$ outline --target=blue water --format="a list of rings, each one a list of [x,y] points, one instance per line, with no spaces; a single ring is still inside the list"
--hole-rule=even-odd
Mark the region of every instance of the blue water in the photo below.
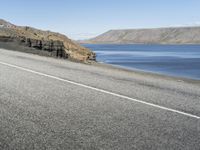
[[[145,71],[158,73],[168,75],[196,79],[200,79],[200,45],[139,45],[135,44],[123,45],[113,45],[109,44],[105,45],[89,44],[83,45],[93,50],[97,55],[97,61],[109,64],[116,65],[127,68],[132,69],[137,69]]]

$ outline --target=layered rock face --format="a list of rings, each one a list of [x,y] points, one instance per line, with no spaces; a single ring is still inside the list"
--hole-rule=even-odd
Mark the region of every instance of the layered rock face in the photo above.
[[[29,48],[29,53],[31,50],[35,52],[32,53],[36,53],[50,56],[64,58],[69,58],[69,56],[65,49],[63,42],[59,41],[50,40],[48,41],[33,39],[28,38],[24,37],[14,37],[0,36],[0,47],[5,48],[9,48],[9,45],[15,45],[15,47],[11,46],[13,47],[10,46],[10,50],[11,49],[22,51],[26,51],[24,49],[25,47],[28,51]],[[20,50],[21,47],[22,50]],[[24,48],[22,48],[23,47],[24,45]]]
[[[90,50],[79,45],[75,43],[64,35],[57,33],[49,31],[44,31],[29,27],[25,27],[17,26],[3,20],[0,20],[0,47],[4,48],[8,48],[16,50],[21,50],[40,54],[45,55],[57,57],[66,58],[77,61],[87,62],[96,60],[95,59],[95,54],[91,51]]]

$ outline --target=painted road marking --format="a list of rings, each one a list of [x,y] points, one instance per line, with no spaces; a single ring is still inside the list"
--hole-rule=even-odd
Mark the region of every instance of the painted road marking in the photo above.
[[[195,115],[191,114],[181,111],[169,108],[155,104],[151,103],[136,99],[123,95],[115,93],[101,89],[90,86],[83,84],[72,81],[51,75],[50,75],[36,71],[29,69],[18,66],[3,62],[0,61],[0,64],[10,67],[14,68],[28,72],[42,76],[50,78],[64,82],[68,83],[82,87],[93,90],[103,93],[115,96],[121,98],[125,99],[139,103],[147,105],[153,107],[161,109],[175,113],[190,117],[197,119],[200,119],[200,116]]]

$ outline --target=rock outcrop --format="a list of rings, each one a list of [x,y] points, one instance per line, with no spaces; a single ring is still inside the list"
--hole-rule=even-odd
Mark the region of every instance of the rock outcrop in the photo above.
[[[57,57],[66,58],[77,61],[87,62],[95,60],[95,53],[94,53],[88,49],[79,45],[79,44],[75,43],[64,35],[57,33],[49,31],[44,31],[40,30],[30,27],[23,27],[14,25],[4,20],[0,20],[0,47],[3,48],[9,48],[15,50],[20,50],[45,55]]]
[[[200,44],[200,27],[173,27],[169,28],[165,28],[145,29],[139,29],[119,30],[111,30],[101,35],[91,39],[83,41],[80,41],[80,43],[104,44]]]

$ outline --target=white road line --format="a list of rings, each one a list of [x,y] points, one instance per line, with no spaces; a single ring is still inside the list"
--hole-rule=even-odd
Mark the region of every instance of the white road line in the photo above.
[[[42,76],[50,78],[64,82],[65,82],[75,85],[83,87],[89,89],[94,90],[99,92],[104,93],[118,97],[132,101],[143,104],[153,107],[154,107],[168,111],[179,114],[190,117],[197,119],[200,119],[200,116],[198,116],[181,111],[169,108],[155,104],[151,103],[136,99],[123,95],[115,93],[101,89],[90,86],[83,84],[68,80],[57,77],[56,76],[50,75],[43,73],[39,72],[29,69],[7,63],[3,62],[0,61],[0,64],[10,67],[14,68],[28,72]]]

